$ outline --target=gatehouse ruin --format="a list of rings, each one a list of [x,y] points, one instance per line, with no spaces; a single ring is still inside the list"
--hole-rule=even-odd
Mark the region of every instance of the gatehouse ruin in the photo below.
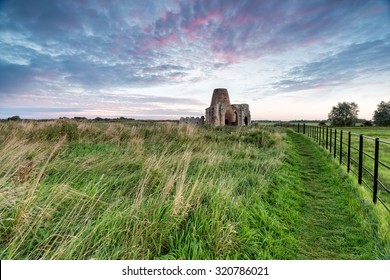
[[[205,109],[205,116],[199,117],[180,117],[179,124],[201,125],[206,124],[216,126],[251,126],[251,115],[248,104],[231,104],[229,96],[227,89],[223,88],[214,89],[211,101],[210,107]]]
[[[251,116],[248,104],[231,104],[229,96],[227,89],[222,88],[214,89],[211,102],[210,107],[206,108],[206,112],[205,123],[210,125],[219,126],[250,126],[251,122]]]

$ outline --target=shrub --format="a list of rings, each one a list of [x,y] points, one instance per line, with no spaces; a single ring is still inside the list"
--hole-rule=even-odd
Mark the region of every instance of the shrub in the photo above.
[[[9,117],[8,120],[14,121],[18,121],[22,119],[18,116],[11,116],[13,117]]]

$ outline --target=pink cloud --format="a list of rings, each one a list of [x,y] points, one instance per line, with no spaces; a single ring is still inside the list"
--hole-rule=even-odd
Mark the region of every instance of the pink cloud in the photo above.
[[[248,14],[242,14],[237,16],[232,19],[232,23],[240,25],[243,24],[247,24],[253,21],[254,19],[252,15]]]
[[[223,51],[214,51],[213,55],[217,58],[218,61],[225,63],[238,63],[240,60],[240,54],[237,52],[233,50],[225,50]]]
[[[190,27],[191,28],[198,26],[203,25],[212,21],[216,23],[218,23],[222,22],[223,17],[220,12],[216,11],[212,11],[207,14],[203,16],[197,18],[191,22]]]
[[[178,38],[177,33],[173,33],[171,34],[170,34],[161,38],[158,38],[154,39],[155,46],[162,47],[169,44],[174,44],[179,43],[179,42]]]
[[[165,36],[159,37],[161,38],[152,37],[148,37],[143,40],[143,42],[140,47],[139,50],[140,53],[144,53],[145,51],[158,48],[162,48],[168,45],[173,46],[171,45],[175,45],[182,46],[182,43],[177,33],[172,33]]]
[[[180,30],[184,37],[188,42],[201,40],[205,46],[211,48],[216,42],[217,38],[214,38],[215,29],[223,22],[223,15],[218,11],[211,11],[204,15],[197,16],[190,21],[186,24],[181,26]]]

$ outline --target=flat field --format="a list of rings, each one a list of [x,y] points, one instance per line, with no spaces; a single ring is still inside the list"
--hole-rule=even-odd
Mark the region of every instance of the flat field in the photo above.
[[[129,121],[115,123],[66,120],[42,121],[0,122],[0,259],[381,259],[390,257],[388,216],[369,202],[356,184],[313,143],[302,136],[282,128],[255,126],[248,128],[219,128],[178,125],[174,123],[152,123]],[[320,170],[310,170],[317,165]]]
[[[362,134],[371,137],[375,138],[379,138],[382,140],[390,142],[390,127],[375,127],[377,126],[369,127],[361,127],[355,126],[357,127],[348,127],[342,128],[342,129],[353,132],[357,134]]]

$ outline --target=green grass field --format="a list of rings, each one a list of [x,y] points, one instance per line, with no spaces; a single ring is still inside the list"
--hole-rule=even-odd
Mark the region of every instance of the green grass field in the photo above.
[[[358,134],[362,134],[368,137],[363,138],[363,148],[365,153],[363,157],[363,165],[365,168],[363,171],[363,177],[366,183],[373,189],[372,176],[374,170],[375,146],[375,140],[370,138],[378,138],[386,142],[379,142],[379,161],[385,165],[379,164],[378,169],[378,177],[383,184],[390,190],[390,169],[387,167],[390,167],[390,128],[381,127],[359,128],[352,127],[354,128],[345,130]],[[388,193],[380,186],[378,195],[390,208],[390,194]],[[359,138],[357,134],[351,137],[352,146],[359,147]],[[353,148],[350,155],[357,160],[358,158],[358,152]],[[358,171],[357,163],[352,162],[352,166]]]
[[[358,134],[361,134],[375,138],[379,138],[386,141],[390,142],[390,127],[378,127],[372,126],[374,127],[349,127],[344,129]]]
[[[351,132],[351,172],[358,174],[359,148],[360,134],[364,135],[363,140],[363,183],[369,188],[373,189],[374,160],[375,156],[375,138],[379,138],[381,140],[379,143],[379,153],[378,178],[386,188],[390,190],[390,138],[390,127],[356,127],[340,127],[332,128],[332,136],[329,131],[328,147],[328,151],[334,155],[334,143],[334,129],[337,129],[336,144],[336,160],[339,161],[340,155],[340,138],[341,130],[343,135],[342,138],[343,145],[342,150],[342,161],[343,165],[347,165],[348,142],[349,132]],[[390,195],[380,184],[378,195],[380,199],[390,207]],[[326,147],[326,133],[323,133],[319,142],[324,147]]]
[[[43,122],[0,122],[0,237],[0,259],[386,259],[390,258],[389,214],[371,203],[365,190],[360,187],[311,140],[284,128],[256,126],[249,128],[223,128],[180,126],[174,123],[150,123],[131,121],[114,123],[65,120]]]

